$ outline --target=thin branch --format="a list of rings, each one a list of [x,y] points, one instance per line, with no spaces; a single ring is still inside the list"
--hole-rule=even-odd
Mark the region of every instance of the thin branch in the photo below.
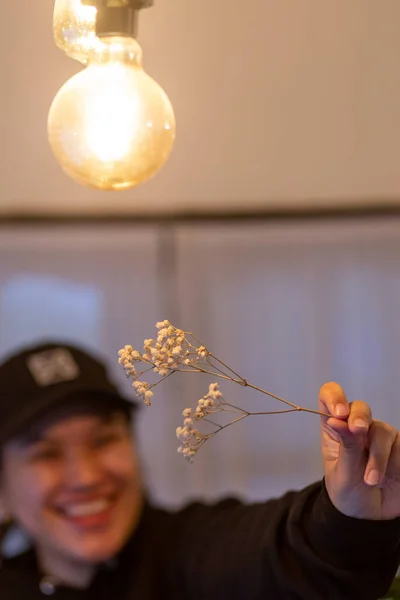
[[[220,369],[215,365],[213,364],[209,357],[211,355],[207,355],[206,360],[206,361],[210,366],[221,374],[224,375],[226,375],[226,373]]]
[[[210,351],[209,354],[211,356],[224,367],[227,369],[242,381],[243,383],[244,384],[246,380],[222,361],[213,354]]]
[[[202,418],[202,421],[209,423],[217,427],[219,428],[217,429],[222,429],[222,425],[219,424],[214,422],[207,418]]]
[[[218,373],[212,372],[208,370],[204,369],[200,367],[196,368],[188,369],[184,369],[176,368],[175,371],[183,372],[194,372],[207,374],[227,380],[238,383],[230,377],[226,375],[222,375]]]
[[[327,417],[332,417],[332,415],[315,410],[302,407],[280,397],[264,389],[254,385],[246,381],[245,387],[249,387],[269,396],[273,398],[290,406],[294,409],[298,411],[303,411],[322,416]]]
[[[220,426],[220,429],[216,432],[214,432],[214,434],[218,433],[224,429],[244,419],[245,418],[247,418],[248,414],[243,414],[232,421],[222,426]]]
[[[208,350],[195,335],[191,332],[183,332],[187,335],[188,335],[192,336],[195,341],[200,345],[198,346],[204,347],[207,354],[207,356],[211,356],[225,368],[229,370],[234,376],[238,377],[241,381],[245,381],[243,377],[242,377],[230,367]],[[194,346],[187,340],[188,344],[193,348],[197,350],[198,349]],[[218,368],[213,365],[212,364],[213,368]]]
[[[273,415],[289,413],[293,412],[297,412],[297,408],[293,408],[291,409],[286,409],[274,411],[269,411],[253,412],[249,412],[248,411],[247,416],[264,415]]]
[[[153,364],[146,369],[140,372],[137,372],[136,375],[137,378],[142,376],[144,374],[148,372],[153,370],[154,368],[154,364]]]

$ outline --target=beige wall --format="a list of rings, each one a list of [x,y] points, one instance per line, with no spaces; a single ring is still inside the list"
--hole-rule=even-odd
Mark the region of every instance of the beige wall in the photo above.
[[[163,85],[174,104],[178,125],[178,138],[172,158],[154,179],[136,190],[117,194],[101,193],[79,186],[63,175],[52,156],[46,140],[46,115],[53,96],[64,81],[78,69],[78,65],[61,54],[53,45],[51,27],[53,0],[2,0],[2,32],[0,39],[1,90],[0,95],[0,212],[144,212],[255,207],[259,209],[400,201],[400,0],[156,0],[155,7],[142,13],[139,39],[144,49],[146,70]]]

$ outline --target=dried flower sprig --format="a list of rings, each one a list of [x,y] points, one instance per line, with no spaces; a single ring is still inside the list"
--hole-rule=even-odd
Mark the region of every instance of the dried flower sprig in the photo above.
[[[167,319],[156,324],[158,332],[156,339],[145,339],[142,353],[127,345],[119,351],[119,362],[123,367],[127,376],[133,378],[133,386],[137,396],[150,406],[154,394],[153,389],[164,379],[177,372],[192,372],[208,374],[253,389],[269,396],[288,406],[286,409],[275,411],[249,412],[225,401],[217,383],[212,383],[207,393],[200,399],[194,412],[188,407],[183,412],[183,427],[177,427],[176,434],[181,443],[177,451],[191,461],[200,447],[215,434],[249,416],[255,415],[280,414],[298,411],[307,412],[323,416],[330,416],[315,410],[299,406],[249,382],[209,351],[192,333],[176,328]],[[222,411],[233,413],[237,415],[228,423],[221,425],[210,419],[211,415]],[[195,427],[195,422],[201,420],[210,424],[215,428],[211,432],[203,433]],[[152,372],[160,377],[153,383],[144,382],[141,378],[144,374]],[[138,370],[138,364],[143,367]]]

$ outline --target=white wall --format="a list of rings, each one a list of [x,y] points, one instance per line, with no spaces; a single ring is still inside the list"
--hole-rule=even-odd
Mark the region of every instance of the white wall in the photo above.
[[[47,110],[56,91],[80,66],[63,56],[53,44],[51,27],[53,0],[3,0],[0,45],[1,90],[0,105],[0,212],[147,212],[253,208],[274,208],[399,202],[400,190],[400,3],[396,0],[161,0],[141,15],[139,39],[144,48],[146,69],[163,85],[175,106],[179,135],[173,155],[159,176],[136,190],[117,194],[101,193],[81,187],[65,177],[51,155],[46,138]]]

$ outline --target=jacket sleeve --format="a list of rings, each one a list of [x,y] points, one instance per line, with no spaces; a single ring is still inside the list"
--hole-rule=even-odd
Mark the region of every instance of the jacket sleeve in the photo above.
[[[279,499],[251,506],[235,501],[225,501],[213,506],[194,504],[179,513],[178,533],[181,561],[180,582],[194,600],[212,599],[247,600],[376,600],[385,594],[393,579],[400,561],[400,519],[389,521],[366,521],[343,516],[332,504],[322,482],[298,492],[291,492]]]

